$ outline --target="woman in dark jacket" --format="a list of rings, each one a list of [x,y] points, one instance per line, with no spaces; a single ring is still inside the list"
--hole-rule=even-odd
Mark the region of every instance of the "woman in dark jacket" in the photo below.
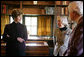
[[[12,16],[14,20],[14,22],[10,24],[8,24],[6,25],[4,30],[3,39],[6,43],[6,55],[9,56],[25,56],[25,51],[24,53],[25,49],[25,42],[27,39],[27,30],[25,25],[20,24],[21,18],[21,16],[19,15],[23,14],[19,11],[21,10],[14,9],[12,12]]]

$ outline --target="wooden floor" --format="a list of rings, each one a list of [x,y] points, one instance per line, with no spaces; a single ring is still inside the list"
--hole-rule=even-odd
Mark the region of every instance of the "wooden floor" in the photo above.
[[[26,56],[49,56],[49,47],[46,41],[27,41],[26,44],[26,51],[25,49]],[[2,45],[1,48],[1,56],[5,56],[5,43],[0,44]]]

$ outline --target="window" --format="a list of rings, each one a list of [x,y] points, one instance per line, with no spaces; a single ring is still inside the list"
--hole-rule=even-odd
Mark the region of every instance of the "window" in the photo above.
[[[37,17],[30,17],[26,16],[25,19],[25,24],[27,28],[28,33],[31,35],[37,35]]]
[[[10,22],[8,23],[12,23],[13,21],[13,19],[11,15],[10,18]]]

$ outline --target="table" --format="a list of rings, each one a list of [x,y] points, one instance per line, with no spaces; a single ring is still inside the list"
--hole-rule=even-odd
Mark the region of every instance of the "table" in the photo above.
[[[46,41],[26,41],[26,51],[25,49],[26,56],[49,56],[49,47]],[[5,51],[6,53],[5,49],[6,43],[1,43],[1,56],[5,56]]]

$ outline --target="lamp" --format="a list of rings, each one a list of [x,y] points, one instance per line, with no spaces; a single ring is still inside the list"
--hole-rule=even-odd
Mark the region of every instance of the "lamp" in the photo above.
[[[33,1],[33,4],[36,5],[37,5],[37,1]]]

